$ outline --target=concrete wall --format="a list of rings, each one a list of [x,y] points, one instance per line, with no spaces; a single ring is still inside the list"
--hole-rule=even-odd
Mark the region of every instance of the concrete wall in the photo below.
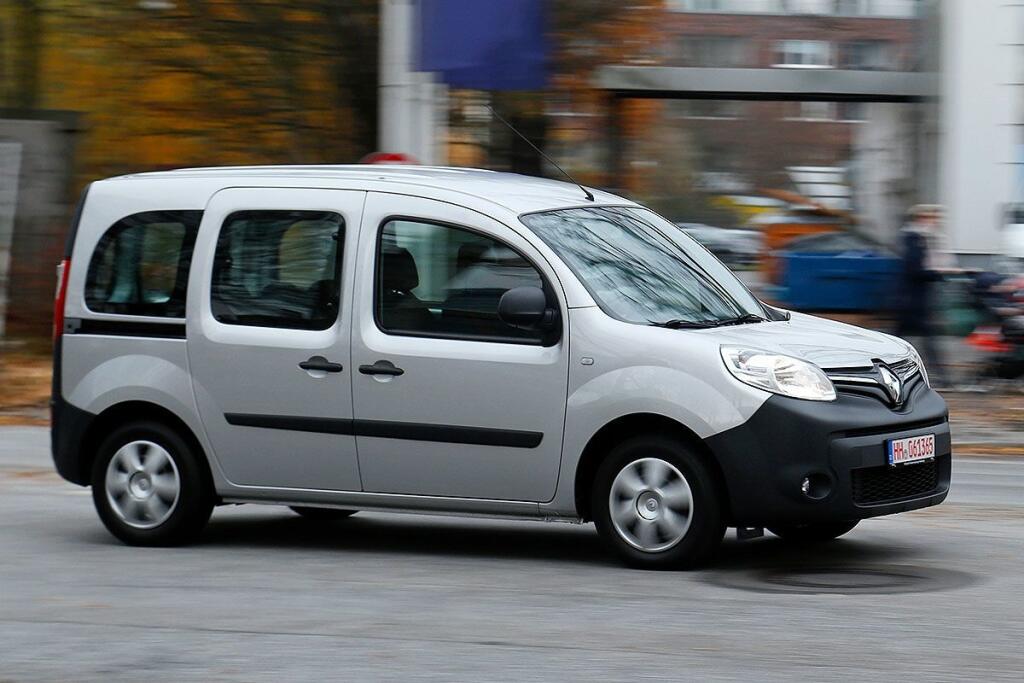
[[[18,142],[0,142],[0,338],[3,338],[5,329],[10,258],[10,250],[13,238],[20,174],[22,145]]]
[[[18,146],[20,154],[16,199],[6,282],[6,335],[41,336],[49,334],[51,324],[55,266],[61,258],[73,199],[71,185],[75,132],[77,128],[74,115],[59,113],[29,113],[7,112],[0,110],[0,143],[9,151]]]
[[[1002,252],[1002,230],[1008,205],[1019,197],[1021,130],[1024,118],[1024,2],[1009,0],[945,0],[942,5],[942,26],[941,161],[940,200],[947,206],[947,228],[952,249],[966,256],[996,254]]]
[[[862,229],[875,238],[896,246],[898,232],[908,207],[916,201],[914,150],[910,143],[914,136],[914,110],[924,105],[916,104],[894,104],[872,103],[867,106],[867,120],[857,128],[852,149],[851,178],[854,191],[854,204],[856,212],[862,222]]]

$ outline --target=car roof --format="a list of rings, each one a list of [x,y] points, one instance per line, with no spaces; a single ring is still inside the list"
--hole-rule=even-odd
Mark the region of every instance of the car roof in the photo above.
[[[132,174],[113,178],[109,181],[197,179],[208,180],[217,189],[242,183],[246,185],[274,186],[276,182],[314,181],[323,186],[350,190],[354,184],[366,183],[366,189],[405,192],[411,191],[422,196],[430,196],[426,190],[457,192],[496,204],[517,213],[591,205],[580,188],[571,183],[524,175],[471,168],[392,165],[296,165],[292,166],[250,166],[193,168]],[[593,204],[633,204],[633,202],[603,191],[589,188],[595,197]]]

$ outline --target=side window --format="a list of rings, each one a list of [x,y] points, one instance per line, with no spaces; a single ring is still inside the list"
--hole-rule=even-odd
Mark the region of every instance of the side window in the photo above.
[[[160,211],[135,214],[118,221],[102,237],[93,253],[87,275],[85,294],[86,305],[92,312],[175,318],[184,318],[189,270],[198,227],[202,216],[202,211]]]
[[[541,343],[543,335],[539,332],[521,330],[506,325],[497,315],[498,300],[509,289],[524,286],[544,287],[543,279],[534,267],[512,248],[492,238],[467,230],[425,222],[392,219],[382,227],[378,249],[376,307],[377,319],[381,329],[388,333],[514,342]]]
[[[227,324],[315,330],[327,329],[336,321],[338,313],[344,224],[341,215],[329,212],[299,211],[243,211],[228,215],[222,227],[216,248],[211,291],[211,307],[216,320]]]

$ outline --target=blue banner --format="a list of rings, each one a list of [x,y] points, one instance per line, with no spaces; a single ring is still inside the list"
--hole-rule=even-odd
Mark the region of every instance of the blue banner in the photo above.
[[[538,90],[546,87],[548,50],[543,0],[419,0],[419,45],[417,70],[439,72],[443,81],[452,87],[488,90]]]

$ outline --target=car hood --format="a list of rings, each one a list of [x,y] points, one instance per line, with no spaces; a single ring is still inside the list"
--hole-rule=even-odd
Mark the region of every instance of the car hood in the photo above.
[[[875,358],[890,363],[909,357],[911,351],[907,343],[890,335],[804,314],[792,313],[789,321],[767,322],[715,329],[716,337],[724,344],[747,347],[756,350],[771,351],[807,360],[822,368],[845,368],[863,366],[870,367]]]

